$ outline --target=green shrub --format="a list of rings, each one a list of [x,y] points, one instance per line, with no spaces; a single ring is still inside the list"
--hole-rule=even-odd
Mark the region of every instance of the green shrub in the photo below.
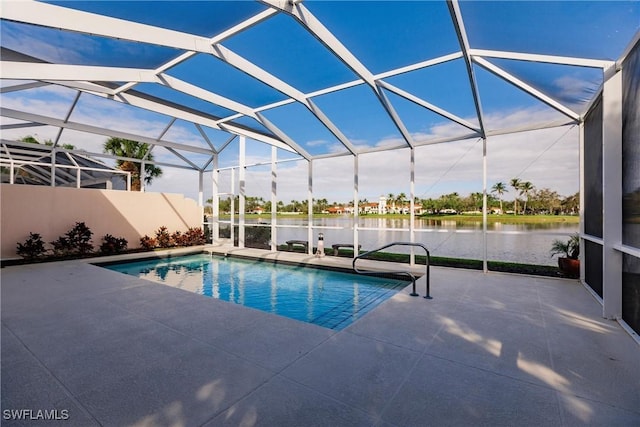
[[[34,259],[43,256],[46,252],[42,238],[40,234],[36,233],[30,233],[28,239],[23,243],[17,243],[17,254],[22,257],[26,259]]]
[[[64,256],[69,255],[85,255],[93,252],[93,247],[91,240],[93,233],[87,225],[83,222],[77,222],[67,233],[51,243],[55,254]]]

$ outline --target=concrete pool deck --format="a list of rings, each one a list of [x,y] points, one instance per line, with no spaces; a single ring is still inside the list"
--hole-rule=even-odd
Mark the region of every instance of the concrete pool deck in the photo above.
[[[113,272],[80,260],[3,268],[1,274],[2,341],[1,368],[3,425],[150,426],[402,426],[447,425],[564,426],[581,425],[640,426],[640,347],[616,322],[601,318],[601,305],[576,281],[432,267],[432,300],[408,296],[408,287],[341,332],[337,332]],[[314,260],[308,255],[237,249],[229,252],[299,262],[333,262],[350,264],[350,260]],[[7,410],[35,418],[44,409],[66,421],[6,420]],[[424,279],[420,279],[417,292],[424,295]]]

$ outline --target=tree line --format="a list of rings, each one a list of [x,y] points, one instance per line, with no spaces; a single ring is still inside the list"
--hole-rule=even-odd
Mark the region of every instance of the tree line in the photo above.
[[[487,203],[488,209],[496,213],[507,213],[515,215],[535,215],[539,214],[560,215],[573,215],[579,212],[579,192],[569,196],[562,196],[557,192],[548,188],[537,189],[530,181],[522,182],[515,178],[510,184],[511,188],[515,194],[514,200],[504,200],[504,194],[510,191],[505,183],[499,182],[492,186],[491,192],[487,194]],[[452,211],[459,213],[481,211],[483,204],[483,192],[474,192],[462,197],[457,191],[434,198],[415,198],[414,205],[421,206],[425,213],[439,214]],[[279,212],[291,212],[304,213],[308,212],[308,200],[291,200],[290,202],[278,201],[275,209]],[[261,197],[245,196],[245,212],[252,212],[260,211],[271,212],[271,201],[266,201]],[[345,206],[345,203],[330,202],[325,198],[312,200],[312,213],[325,213],[330,207]],[[409,200],[404,192],[397,195],[390,193],[386,197],[388,206],[403,207],[409,205]],[[231,197],[219,199],[219,210],[227,213],[231,211]],[[239,196],[235,196],[234,203],[235,211],[239,210]],[[358,200],[360,206],[369,203],[368,198]],[[213,199],[209,199],[206,203],[211,204]]]

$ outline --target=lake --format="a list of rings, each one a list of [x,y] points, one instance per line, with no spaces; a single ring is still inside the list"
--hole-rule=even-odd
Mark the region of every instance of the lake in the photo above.
[[[550,256],[549,249],[554,239],[566,240],[570,235],[579,231],[579,224],[562,222],[555,223],[511,224],[495,222],[487,224],[487,250],[488,260],[516,262],[543,265],[557,265],[556,259]],[[415,219],[415,241],[422,243],[429,249],[432,256],[478,259],[483,259],[483,235],[481,222],[461,222],[450,220]],[[360,217],[358,222],[359,240],[363,250],[371,250],[395,241],[410,241],[409,219]],[[352,218],[346,216],[313,219],[314,237],[313,245],[317,244],[318,233],[324,233],[325,246],[331,250],[331,243],[353,243]],[[289,240],[307,240],[307,216],[303,218],[278,218],[277,241],[280,245]],[[271,218],[266,216],[261,218],[246,219],[246,224],[268,224]],[[405,247],[389,248],[390,252],[407,253],[410,249]]]

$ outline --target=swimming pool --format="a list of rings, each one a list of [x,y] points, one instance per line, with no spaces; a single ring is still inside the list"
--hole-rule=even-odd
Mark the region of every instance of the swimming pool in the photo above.
[[[336,330],[343,329],[407,285],[405,281],[311,268],[294,266],[205,254],[197,254],[188,256],[103,265],[103,267],[123,273],[155,281],[210,297],[223,300]]]

